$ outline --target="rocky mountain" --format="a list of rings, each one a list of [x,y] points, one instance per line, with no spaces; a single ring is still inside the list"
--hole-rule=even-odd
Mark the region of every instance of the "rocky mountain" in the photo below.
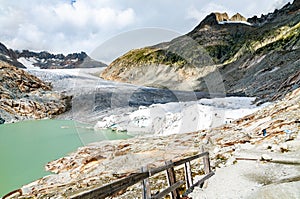
[[[35,76],[31,75],[25,71],[14,66],[6,62],[0,61],[0,79],[1,83],[0,88],[0,123],[17,121],[27,119],[39,119],[47,117],[50,118],[54,116],[62,113],[70,109],[71,97],[66,95],[51,91],[52,88],[51,85],[43,82]]]
[[[6,46],[1,43],[0,44],[0,60],[4,61],[5,62],[13,65],[19,68],[27,68],[24,65],[17,61],[17,57],[15,53],[12,49],[8,49]]]
[[[247,22],[247,19],[240,14],[241,13],[237,13],[230,18],[226,12],[224,13],[220,13],[217,12],[213,13],[215,15],[216,19],[216,21],[220,23],[229,22],[239,23],[240,22]]]
[[[132,50],[112,62],[109,66],[101,75],[104,79],[157,87],[162,87],[174,90],[181,90],[208,91],[212,93],[237,93],[249,96],[256,96],[265,100],[269,100],[281,98],[285,92],[293,90],[299,86],[300,54],[300,0],[296,0],[291,4],[287,4],[282,8],[266,15],[259,17],[255,16],[246,20],[242,15],[237,14],[229,18],[227,13],[213,13],[207,16],[195,29],[183,36],[176,38],[171,41],[148,47]]]
[[[87,68],[106,67],[106,64],[92,59],[84,52],[78,53],[74,53],[66,55],[60,54],[52,54],[46,51],[40,52],[34,52],[27,50],[20,51],[16,50],[9,49],[4,45],[0,43],[0,60],[4,61],[20,68],[28,68],[37,67],[43,69],[61,69],[66,68],[64,69],[71,68]]]
[[[23,50],[22,52],[15,51],[16,54],[18,59],[17,60],[26,66],[38,67],[42,69],[59,69],[80,68],[87,68],[106,67],[106,64],[102,63],[103,62],[96,61],[89,57],[85,52],[68,54],[69,55],[57,54],[52,54],[44,51],[39,53],[33,52],[27,50]]]

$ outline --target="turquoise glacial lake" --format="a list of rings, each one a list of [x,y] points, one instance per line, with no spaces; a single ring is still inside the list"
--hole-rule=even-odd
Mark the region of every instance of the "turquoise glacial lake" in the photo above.
[[[29,183],[51,173],[45,171],[44,166],[49,162],[64,156],[74,151],[78,148],[92,142],[107,140],[126,139],[130,137],[125,133],[115,133],[110,130],[96,131],[91,126],[72,121],[60,120],[35,120],[33,121],[27,121],[0,125],[0,197],[8,193],[13,190],[20,188],[21,186]]]

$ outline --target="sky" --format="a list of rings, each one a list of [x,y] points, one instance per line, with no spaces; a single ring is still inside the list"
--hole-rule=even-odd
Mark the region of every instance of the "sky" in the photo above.
[[[148,41],[147,37],[153,33],[138,35],[134,34],[135,39],[139,36],[140,40],[145,40],[145,44],[139,43],[138,46],[147,45],[169,40],[178,35],[187,33],[200,23],[203,18],[212,12],[227,12],[230,16],[238,12],[247,18],[256,15],[266,14],[273,11],[275,8],[279,8],[288,2],[292,2],[292,0],[216,0],[110,0],[0,0],[0,41],[10,48],[19,50],[26,49],[37,51],[45,50],[54,53],[66,53],[86,51],[89,54],[102,47],[102,45],[108,41],[125,33],[143,29],[150,30],[157,29],[164,34],[159,38],[153,38]]]

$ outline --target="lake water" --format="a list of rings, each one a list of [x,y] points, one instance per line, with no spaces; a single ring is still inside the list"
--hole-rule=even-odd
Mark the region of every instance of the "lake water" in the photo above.
[[[60,158],[86,144],[92,142],[104,140],[126,139],[130,137],[125,133],[116,133],[109,130],[98,131],[96,132],[88,125],[78,123],[73,121],[57,120],[37,120],[33,121],[27,121],[9,124],[0,125],[0,197],[7,193],[44,176],[51,173],[45,171],[44,166],[46,164],[50,161]]]

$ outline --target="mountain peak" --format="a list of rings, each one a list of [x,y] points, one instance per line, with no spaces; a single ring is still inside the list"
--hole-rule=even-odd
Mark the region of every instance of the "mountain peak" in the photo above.
[[[246,18],[239,13],[237,13],[231,17],[230,20],[231,21],[242,21],[246,22],[248,20]]]
[[[226,12],[222,13],[216,12],[212,14],[215,14],[217,22],[229,21],[229,17],[227,13]]]
[[[206,17],[196,28],[197,29],[201,29],[208,26],[214,26],[227,23],[234,22],[246,22],[247,20],[246,18],[239,13],[237,13],[230,18],[228,14],[226,12],[222,13],[218,12],[214,12],[207,16]]]

